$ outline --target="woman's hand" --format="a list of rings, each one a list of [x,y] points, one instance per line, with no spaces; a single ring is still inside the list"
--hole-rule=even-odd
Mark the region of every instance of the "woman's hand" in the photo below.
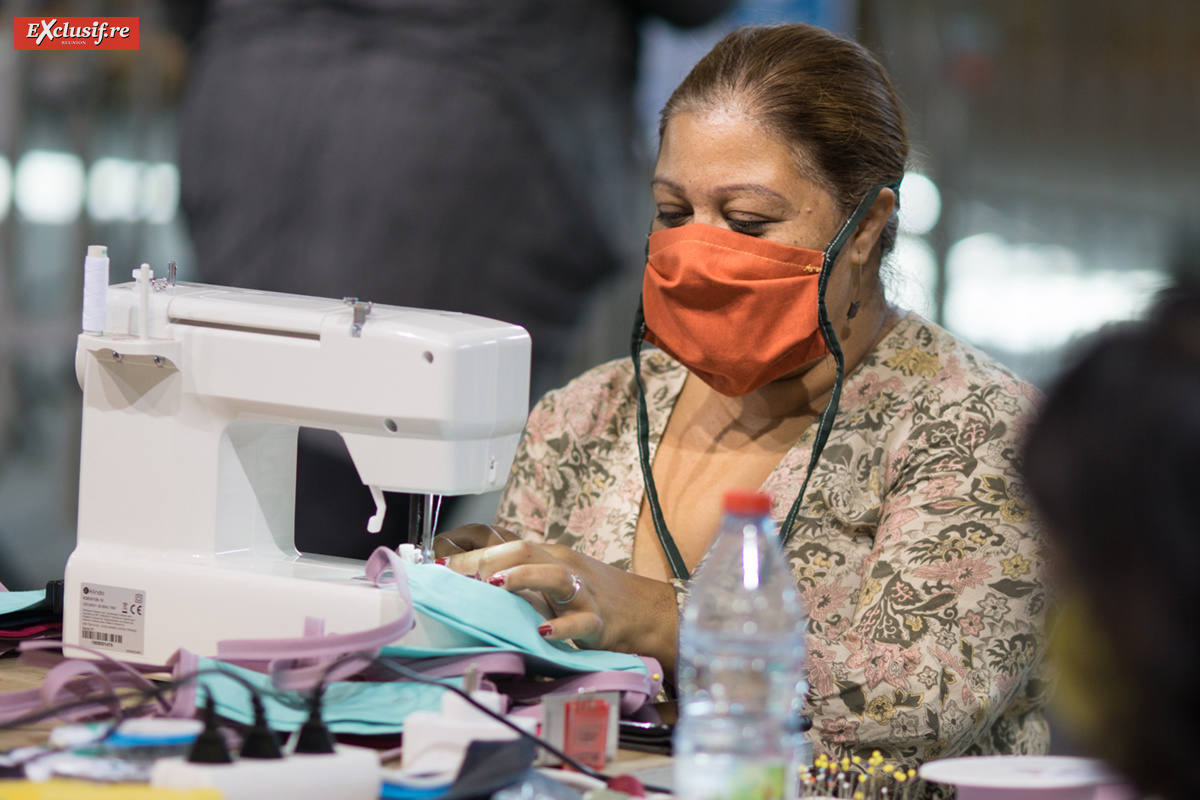
[[[433,544],[434,556],[439,560],[454,555],[500,544],[510,541],[520,540],[519,536],[508,529],[484,524],[467,524],[435,536]]]
[[[656,657],[668,675],[674,672],[678,626],[678,613],[674,587],[667,583],[639,576],[584,555],[562,545],[529,543],[515,538],[494,544],[489,543],[516,534],[487,526],[463,526],[476,529],[467,533],[460,528],[435,538],[435,551],[439,562],[460,573],[471,576],[516,593],[539,592],[547,601],[539,610],[550,617],[538,630],[545,638],[555,640],[572,639],[580,646]],[[459,552],[443,557],[442,552],[452,553],[450,542]],[[446,538],[439,549],[438,539]]]

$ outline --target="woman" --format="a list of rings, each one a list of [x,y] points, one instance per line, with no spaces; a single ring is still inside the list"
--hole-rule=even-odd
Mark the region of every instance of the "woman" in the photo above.
[[[548,638],[653,656],[673,675],[678,627],[677,605],[716,528],[724,488],[758,486],[773,496],[788,555],[810,617],[810,707],[818,750],[838,755],[880,751],[903,765],[960,753],[1043,752],[1047,746],[1038,668],[1044,604],[1036,542],[1012,461],[1018,424],[1035,397],[1030,386],[936,326],[887,303],[878,271],[895,238],[897,191],[908,153],[901,114],[889,80],[864,48],[819,29],[796,25],[734,31],[692,70],[662,111],[660,153],[653,180],[656,206],[633,359],[602,365],[541,400],[532,414],[500,507],[498,524],[521,539],[449,558],[450,567],[513,590],[542,591],[556,614],[539,629]],[[642,336],[662,349],[640,354]]]

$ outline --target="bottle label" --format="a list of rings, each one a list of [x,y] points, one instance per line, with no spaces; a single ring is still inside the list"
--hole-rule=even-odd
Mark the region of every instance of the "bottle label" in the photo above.
[[[696,754],[689,757],[676,757],[674,773],[674,795],[682,800],[791,800],[797,795],[795,776],[789,776],[780,760],[755,760],[727,755],[714,755]]]

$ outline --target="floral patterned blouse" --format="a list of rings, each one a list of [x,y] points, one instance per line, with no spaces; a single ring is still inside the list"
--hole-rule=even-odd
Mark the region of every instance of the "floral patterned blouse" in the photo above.
[[[904,766],[954,754],[1046,753],[1049,737],[1042,711],[1047,687],[1041,673],[1046,592],[1041,577],[1041,544],[1014,464],[1022,425],[1036,399],[1036,391],[988,357],[916,314],[909,313],[846,379],[839,414],[809,486],[787,554],[809,616],[809,703],[816,753],[868,756],[875,749]],[[532,412],[499,508],[498,523],[531,540],[561,543],[628,570],[644,491],[636,441],[636,401],[631,362],[626,359],[599,366],[545,397]],[[643,355],[652,457],[687,374],[685,368],[658,350]],[[761,488],[775,499],[774,518],[781,524],[804,478],[816,425],[794,444]]]

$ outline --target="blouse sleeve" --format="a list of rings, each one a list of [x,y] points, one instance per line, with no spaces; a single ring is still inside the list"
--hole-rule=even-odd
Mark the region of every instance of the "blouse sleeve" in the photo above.
[[[1012,699],[1027,686],[1041,658],[1045,594],[1040,576],[1039,543],[1015,468],[1012,422],[962,409],[954,419],[942,418],[917,427],[895,458],[881,469],[882,499],[874,542],[857,566],[863,585],[858,597],[830,598],[839,589],[806,581],[801,568],[800,587],[810,605],[810,707],[816,751],[835,756],[868,756],[875,750],[904,766],[979,749],[978,742],[1006,731],[1027,731],[1020,725],[1006,725],[1002,718],[1021,711]],[[826,618],[820,604],[841,599],[848,614]],[[1007,742],[983,750],[1019,753],[1021,742]]]

